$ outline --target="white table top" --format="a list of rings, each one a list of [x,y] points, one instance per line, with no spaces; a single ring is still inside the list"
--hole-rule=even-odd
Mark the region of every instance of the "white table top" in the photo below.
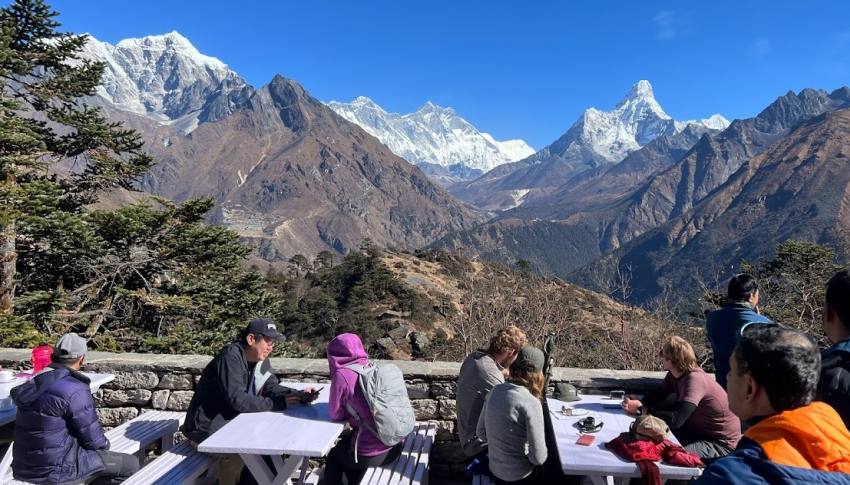
[[[318,457],[325,456],[333,446],[344,428],[344,422],[334,422],[330,420],[328,406],[330,383],[305,383],[281,382],[285,386],[299,389],[322,387],[319,398],[311,404],[299,405],[281,412],[242,413],[232,420],[211,436],[198,445],[199,451],[210,453],[236,453],[254,455],[278,455],[285,454],[309,457]]]
[[[16,377],[10,382],[0,383],[0,427],[14,421],[16,416],[16,407],[11,401],[10,395],[11,389],[29,380],[32,377]],[[114,374],[83,372],[90,380],[90,388],[92,393],[96,392],[102,385],[114,380]]]
[[[641,476],[636,463],[624,461],[605,448],[605,444],[618,436],[621,432],[628,431],[634,417],[628,415],[621,409],[605,409],[602,404],[619,404],[621,400],[611,400],[607,396],[581,395],[581,401],[565,402],[551,398],[547,400],[558,450],[558,454],[564,473],[572,475],[623,476]],[[590,446],[583,446],[575,444],[581,432],[573,425],[579,420],[587,416],[591,416],[604,422],[603,428],[594,434],[597,440]],[[659,462],[658,466],[663,479],[681,479],[685,480],[701,475],[701,469],[697,468],[670,466]],[[563,406],[588,410],[589,414],[578,416],[565,416],[559,413]],[[672,434],[668,437],[672,442],[679,443]]]

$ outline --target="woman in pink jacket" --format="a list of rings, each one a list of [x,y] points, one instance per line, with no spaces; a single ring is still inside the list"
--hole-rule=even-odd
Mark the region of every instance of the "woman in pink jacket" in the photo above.
[[[350,434],[344,435],[328,455],[326,466],[320,485],[332,485],[341,484],[343,474],[347,477],[348,483],[353,485],[358,484],[369,467],[383,465],[397,459],[402,449],[402,442],[392,447],[386,445],[367,429],[360,427],[355,417],[347,411],[347,405],[351,406],[359,416],[364,416],[371,421],[369,424],[371,428],[375,427],[371,412],[358,384],[358,373],[345,367],[350,364],[369,365],[368,356],[364,348],[360,337],[352,333],[344,333],[333,339],[327,346],[327,353],[331,383],[329,403],[329,413],[333,420],[347,420],[353,430]]]

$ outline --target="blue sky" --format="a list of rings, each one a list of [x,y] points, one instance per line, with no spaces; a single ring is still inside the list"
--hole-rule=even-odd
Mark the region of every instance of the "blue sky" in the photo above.
[[[63,0],[52,2],[66,31],[87,32],[107,42],[176,30],[188,37],[201,52],[221,59],[253,85],[262,86],[277,73],[296,80],[318,99],[348,101],[361,94],[372,98],[390,112],[411,112],[428,100],[455,108],[460,115],[498,139],[521,138],[538,149],[558,138],[587,106],[610,110],[637,79],[651,80],[659,103],[676,119],[702,118],[718,111],[729,119],[751,117],[779,95],[808,86],[831,90],[850,83],[850,1],[723,1],[701,2],[669,1],[452,1],[274,1],[240,2],[173,0]]]

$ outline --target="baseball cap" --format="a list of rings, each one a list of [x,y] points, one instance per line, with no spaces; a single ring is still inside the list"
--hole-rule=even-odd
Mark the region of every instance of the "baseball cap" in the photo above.
[[[637,417],[630,427],[630,431],[639,437],[647,438],[657,443],[662,441],[666,438],[670,431],[668,425],[660,418],[650,415],[642,415]]]
[[[249,321],[246,331],[247,334],[261,335],[275,339],[276,342],[281,342],[285,341],[285,336],[278,332],[275,322],[269,318],[256,318]]]
[[[85,355],[87,351],[87,341],[82,337],[75,333],[68,333],[59,338],[53,350],[53,357],[59,360],[75,360]]]
[[[527,345],[518,352],[517,357],[512,366],[532,372],[542,372],[545,361],[545,356],[541,350],[533,346]]]

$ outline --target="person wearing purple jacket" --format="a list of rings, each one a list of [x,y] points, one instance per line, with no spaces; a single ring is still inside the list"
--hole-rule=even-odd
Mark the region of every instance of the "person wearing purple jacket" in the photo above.
[[[132,455],[108,451],[109,445],[97,416],[87,377],[79,371],[86,354],[86,340],[74,333],[69,333],[59,339],[52,355],[52,363],[29,381],[12,389],[11,395],[17,407],[12,467],[14,479],[42,485],[56,485],[75,484],[95,478],[95,484],[119,483],[139,469],[138,459]]]
[[[327,346],[327,354],[331,384],[329,403],[329,415],[334,420],[346,420],[353,429],[351,433],[345,435],[329,453],[324,473],[319,483],[323,485],[333,485],[342,483],[342,478],[345,474],[349,484],[358,484],[368,468],[374,466],[380,466],[398,459],[402,449],[402,443],[392,446],[387,446],[365,427],[359,427],[356,419],[347,412],[346,408],[348,404],[361,416],[367,416],[371,421],[370,425],[374,429],[375,425],[367,402],[358,383],[358,373],[345,367],[352,364],[367,366],[369,361],[360,337],[352,333],[344,333],[334,338]]]

